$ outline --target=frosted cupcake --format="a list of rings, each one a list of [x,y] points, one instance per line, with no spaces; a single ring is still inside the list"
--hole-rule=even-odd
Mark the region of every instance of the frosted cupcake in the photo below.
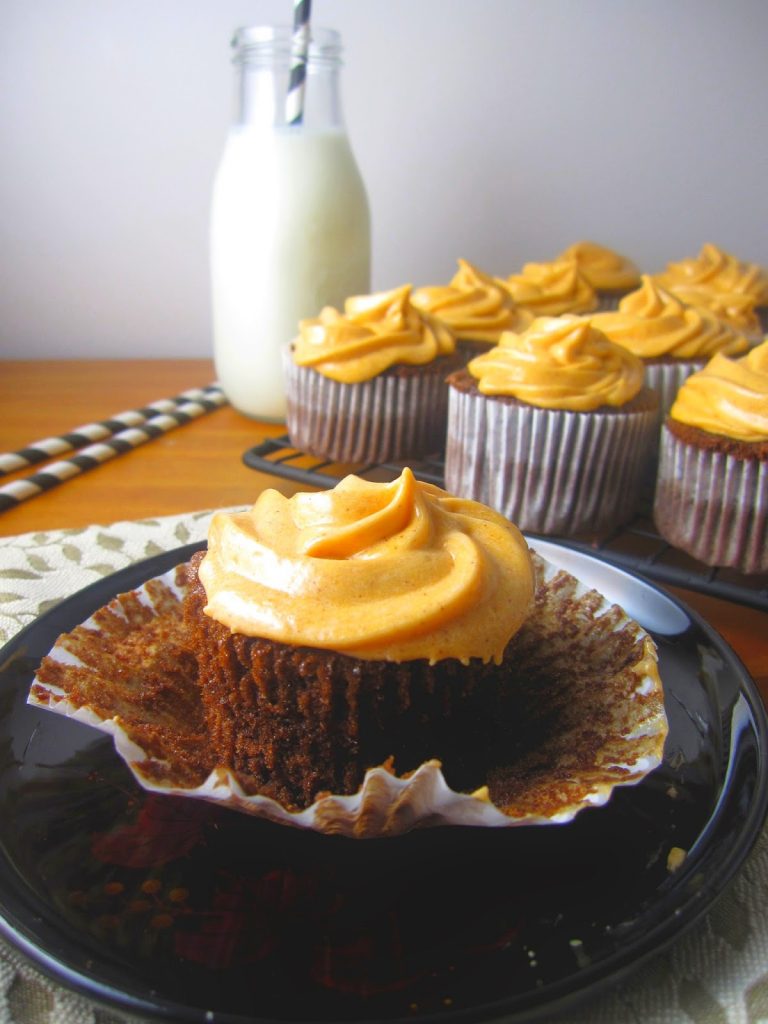
[[[249,788],[277,797],[285,806],[308,806],[319,792],[354,793],[368,768],[394,758],[400,772],[413,770],[433,756],[458,767],[477,749],[478,733],[491,742],[495,705],[509,675],[504,653],[534,605],[534,569],[527,543],[515,527],[493,511],[418,481],[407,468],[398,480],[384,485],[348,475],[331,491],[286,497],[273,490],[264,491],[249,512],[216,514],[209,530],[207,555],[192,562],[192,588],[185,607],[191,645],[197,654],[209,739],[217,762],[230,766]]]
[[[514,274],[502,281],[515,303],[536,316],[558,316],[564,314],[588,313],[597,309],[598,303],[595,291],[581,272],[575,260],[564,259],[550,262],[525,264],[521,272]]]
[[[616,251],[591,241],[581,241],[571,245],[557,256],[557,260],[574,260],[580,272],[596,292],[599,309],[614,309],[624,296],[640,285],[640,271],[634,263]]]
[[[645,383],[659,393],[659,416],[661,421],[669,410],[680,386],[689,375],[704,366],[709,358],[717,352],[733,355],[745,352],[749,346],[747,339],[719,320],[714,314],[703,308],[687,306],[661,287],[649,275],[643,275],[641,287],[621,300],[617,311],[596,314],[591,319],[592,323],[612,340],[641,358],[645,366]]]
[[[410,300],[420,310],[442,321],[453,333],[468,357],[495,345],[505,330],[519,331],[525,329],[533,319],[532,315],[515,304],[506,289],[494,278],[484,273],[467,261],[458,259],[459,269],[448,286],[423,286],[414,290]]]
[[[449,415],[445,470],[446,486],[456,493],[489,504],[526,530],[539,534],[603,534],[632,518],[638,507],[646,465],[655,446],[657,395],[643,386],[643,366],[641,360],[594,328],[588,318],[537,318],[523,334],[505,334],[496,348],[479,356],[450,377]]]
[[[284,355],[288,431],[291,443],[300,450],[343,462],[380,461],[422,457],[443,449],[448,404],[445,376],[462,363],[452,332],[441,322],[417,309],[410,303],[411,286],[403,286],[391,291],[348,299],[343,313],[330,306],[323,309],[318,317],[301,322],[299,335]]]
[[[768,572],[768,340],[740,358],[732,359],[717,353],[704,368],[685,380],[663,428],[653,518],[662,537],[707,565],[733,567],[747,573]]]
[[[744,296],[754,304],[754,310],[759,318],[763,332],[768,331],[768,269],[739,259],[711,243],[705,243],[697,256],[669,263],[664,271],[656,276],[656,280],[664,287],[671,291],[694,288],[700,293],[712,292],[722,295],[734,294]]]

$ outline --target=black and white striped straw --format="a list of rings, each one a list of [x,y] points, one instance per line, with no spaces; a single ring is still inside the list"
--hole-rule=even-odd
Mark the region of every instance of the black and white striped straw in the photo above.
[[[291,54],[291,64],[288,91],[286,99],[286,120],[289,125],[300,125],[303,121],[307,63],[310,33],[311,0],[294,0],[294,15]]]
[[[34,465],[66,452],[79,449],[130,427],[138,426],[163,413],[171,413],[184,402],[208,399],[220,393],[220,389],[216,383],[200,388],[189,389],[176,396],[157,400],[141,408],[128,410],[118,413],[108,419],[81,425],[64,434],[35,441],[26,447],[14,452],[0,453],[0,476]]]
[[[179,404],[174,411],[160,414],[148,420],[140,427],[131,427],[115,434],[107,440],[87,447],[71,458],[53,463],[40,472],[0,486],[0,511],[11,508],[101,464],[133,449],[227,403],[224,393],[217,389],[209,389],[205,398]]]

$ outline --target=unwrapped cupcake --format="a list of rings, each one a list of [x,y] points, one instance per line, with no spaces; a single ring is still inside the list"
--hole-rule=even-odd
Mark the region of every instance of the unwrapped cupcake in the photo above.
[[[613,341],[621,345],[642,359],[645,367],[645,383],[659,393],[659,416],[660,422],[669,410],[681,385],[687,376],[704,366],[709,358],[717,352],[733,355],[745,352],[749,346],[747,339],[722,322],[714,314],[703,308],[687,306],[661,287],[648,275],[643,275],[641,286],[620,301],[618,311],[595,314],[591,319],[593,324]]]
[[[460,345],[471,355],[492,347],[497,343],[502,333],[507,330],[520,331],[529,325],[534,316],[515,304],[506,288],[495,279],[463,259],[458,259],[459,269],[447,286],[423,286],[414,290],[411,300],[418,309],[442,321],[450,328]]]
[[[415,308],[410,301],[411,286],[403,286],[390,291],[347,299],[343,313],[332,307],[325,307],[317,318],[301,321],[298,336],[284,354],[288,433],[292,444],[300,450],[342,462],[361,462],[419,458],[443,449],[448,404],[445,376],[462,363],[452,332],[441,322]]]
[[[567,822],[581,809],[606,803],[615,787],[637,783],[660,763],[667,728],[655,643],[620,608],[531,550],[517,528],[491,509],[418,481],[408,468],[390,484],[347,476],[331,490],[286,497],[270,489],[246,512],[220,512],[211,520],[207,552],[111,602],[58,640],[39,668],[29,694],[30,702],[112,733],[116,748],[145,790],[209,801],[275,822],[355,838],[399,835],[415,827],[452,826],[500,827]]]
[[[757,264],[742,260],[711,243],[705,243],[697,256],[669,263],[663,272],[655,276],[656,280],[664,287],[673,292],[679,288],[684,290],[695,289],[699,294],[712,292],[722,295],[734,294],[743,296],[751,301],[760,320],[763,333],[768,331],[768,269]]]
[[[557,260],[573,260],[582,274],[595,291],[599,309],[614,309],[624,296],[640,285],[640,270],[631,260],[614,250],[590,241],[581,241],[571,245],[557,256]]]
[[[604,533],[631,519],[637,510],[645,470],[656,446],[657,395],[643,386],[643,366],[640,359],[599,332],[586,317],[537,318],[523,334],[505,334],[496,348],[479,356],[449,378],[450,390],[445,476],[447,489],[493,506],[524,529],[539,534]]]
[[[588,313],[598,309],[597,293],[581,272],[575,259],[562,259],[557,261],[525,264],[520,272],[509,276],[501,282],[509,292],[514,302],[537,317]]]
[[[718,352],[703,369],[685,380],[663,428],[653,517],[661,535],[672,544],[708,565],[733,567],[746,573],[768,572],[768,340],[740,358],[732,359]]]

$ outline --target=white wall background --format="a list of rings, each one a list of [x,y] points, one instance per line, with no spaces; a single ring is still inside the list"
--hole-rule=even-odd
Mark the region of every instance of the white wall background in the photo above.
[[[650,271],[714,241],[744,258],[768,265],[768,1],[758,0],[314,0],[314,21],[340,29],[347,54],[342,86],[349,133],[369,192],[373,221],[373,287],[446,282],[461,255],[492,273],[510,274],[530,259],[549,259],[571,242],[586,237],[617,247]],[[212,178],[229,123],[234,89],[228,42],[236,25],[291,20],[291,0],[0,0],[0,357],[202,357],[211,354],[207,251],[208,208]]]

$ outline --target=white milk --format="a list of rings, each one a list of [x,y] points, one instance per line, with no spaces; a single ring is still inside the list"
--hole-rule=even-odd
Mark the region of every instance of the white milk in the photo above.
[[[211,258],[214,354],[217,376],[231,403],[241,412],[260,419],[279,421],[286,417],[280,349],[297,335],[299,319],[316,316],[325,304],[342,308],[345,298],[370,291],[370,228],[366,193],[344,129],[317,130],[261,127],[234,127],[230,133],[214,184],[211,218]]]

